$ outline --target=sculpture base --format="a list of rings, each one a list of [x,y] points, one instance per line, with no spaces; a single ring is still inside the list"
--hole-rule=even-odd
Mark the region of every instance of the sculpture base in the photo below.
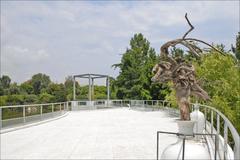
[[[189,136],[193,135],[193,130],[195,122],[196,121],[191,121],[191,120],[189,121],[177,120],[178,130],[180,134],[185,134],[183,135]]]

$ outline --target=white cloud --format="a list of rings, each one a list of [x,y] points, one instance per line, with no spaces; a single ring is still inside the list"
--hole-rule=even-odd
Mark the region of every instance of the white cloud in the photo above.
[[[1,43],[2,47],[1,52],[1,65],[3,74],[9,74],[15,81],[20,82],[24,81],[30,76],[38,72],[43,72],[49,74],[53,80],[62,81],[67,75],[91,72],[106,74],[116,76],[117,72],[110,68],[111,65],[120,61],[120,54],[128,47],[130,39],[134,33],[142,32],[156,49],[158,51],[161,44],[165,41],[182,36],[188,27],[184,17],[185,12],[188,12],[189,17],[196,28],[191,36],[206,40],[210,42],[224,43],[228,46],[234,42],[235,35],[239,30],[238,2],[193,1],[193,2],[176,1],[126,2],[93,2],[65,1],[51,2],[31,1],[22,2],[13,1],[11,2],[2,2],[1,9]]]
[[[2,58],[6,58],[7,59],[2,59],[6,62],[10,60],[11,60],[10,62],[14,60],[14,61],[18,61],[23,58],[25,58],[25,59],[35,63],[37,62],[41,62],[41,61],[46,59],[50,56],[49,55],[45,50],[46,49],[32,50],[28,49],[30,48],[24,48],[17,46],[6,46],[6,47],[4,50],[3,48],[3,52],[8,54]]]

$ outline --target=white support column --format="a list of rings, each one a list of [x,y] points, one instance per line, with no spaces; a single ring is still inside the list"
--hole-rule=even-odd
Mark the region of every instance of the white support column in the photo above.
[[[110,93],[110,86],[109,75],[107,78],[107,107],[109,105]]]
[[[76,95],[75,88],[76,90],[75,86],[76,88],[75,81],[75,77],[73,75],[73,101],[75,101],[76,97]]]
[[[92,100],[94,100],[94,78],[90,79],[92,80],[92,85],[91,83],[92,89],[92,95],[91,93],[92,97]]]

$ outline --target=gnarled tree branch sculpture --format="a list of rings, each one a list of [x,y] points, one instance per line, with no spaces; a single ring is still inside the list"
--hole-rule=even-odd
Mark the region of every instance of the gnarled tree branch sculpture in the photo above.
[[[186,12],[185,17],[190,27],[190,29],[186,32],[182,38],[169,41],[165,43],[161,46],[160,52],[161,59],[160,63],[156,64],[153,69],[153,73],[155,74],[152,78],[152,82],[163,82],[161,83],[172,81],[174,85],[174,89],[176,90],[176,95],[177,103],[180,109],[181,120],[190,120],[189,106],[190,106],[189,98],[191,95],[195,96],[204,100],[210,100],[210,99],[206,91],[203,90],[198,83],[195,77],[195,71],[194,66],[183,61],[179,61],[175,59],[169,55],[169,48],[178,45],[182,45],[189,49],[190,52],[193,56],[200,57],[202,50],[195,44],[192,42],[196,42],[204,44],[221,53],[224,54],[208,43],[198,39],[192,38],[185,38],[194,28],[188,18]]]

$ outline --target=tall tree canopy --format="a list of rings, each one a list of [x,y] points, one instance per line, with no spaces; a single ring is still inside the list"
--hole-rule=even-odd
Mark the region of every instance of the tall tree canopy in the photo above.
[[[5,89],[9,87],[11,82],[11,80],[9,76],[5,75],[4,75],[0,78],[0,82],[3,88]]]
[[[46,89],[50,83],[51,82],[50,77],[44,74],[40,73],[33,75],[31,81],[31,83],[33,87],[34,94],[40,94],[42,89]]]
[[[153,84],[151,84],[151,77],[152,75],[151,70],[153,66],[156,62],[158,57],[156,54],[155,50],[151,47],[150,48],[150,43],[140,32],[139,34],[135,34],[133,38],[130,40],[130,48],[127,48],[126,52],[122,55],[121,63],[113,65],[115,67],[119,68],[120,70],[119,76],[117,77],[115,82],[114,83],[117,89],[116,94],[117,98],[124,99],[152,99],[153,94],[154,95],[156,99],[157,98],[159,94],[156,94],[156,87],[159,87],[159,85]]]

